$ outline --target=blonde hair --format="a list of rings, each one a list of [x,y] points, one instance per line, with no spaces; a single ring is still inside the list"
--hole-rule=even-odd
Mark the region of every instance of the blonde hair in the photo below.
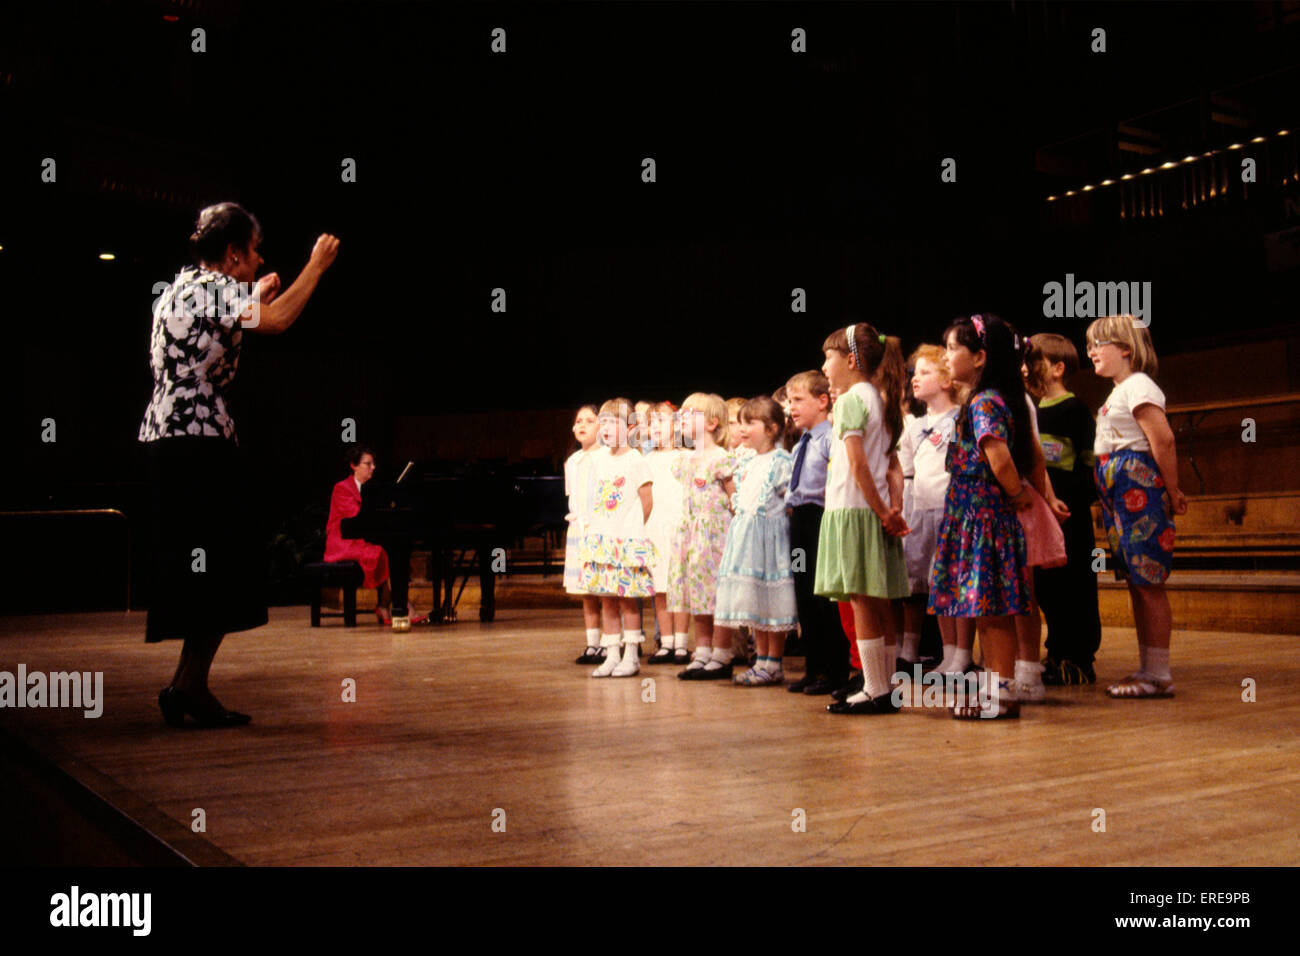
[[[1090,345],[1100,341],[1108,341],[1129,352],[1128,358],[1132,371],[1144,373],[1154,378],[1157,374],[1158,362],[1149,330],[1138,322],[1132,314],[1121,314],[1100,318],[1092,322],[1087,329],[1086,342]]]
[[[717,427],[713,434],[713,439],[716,444],[725,448],[729,437],[728,407],[726,402],[718,394],[697,392],[690,395],[682,402],[681,412],[703,412],[707,418],[717,421]]]
[[[948,392],[950,398],[956,401],[961,391],[961,385],[953,379],[948,364],[946,351],[942,346],[931,344],[923,344],[914,350],[908,360],[907,364],[914,369],[917,362],[923,359],[935,366],[941,378],[947,381],[944,390]]]
[[[605,401],[601,406],[597,415],[598,419],[608,415],[618,417],[626,427],[629,421],[629,416],[634,412],[634,407],[630,401],[624,398],[619,397]]]

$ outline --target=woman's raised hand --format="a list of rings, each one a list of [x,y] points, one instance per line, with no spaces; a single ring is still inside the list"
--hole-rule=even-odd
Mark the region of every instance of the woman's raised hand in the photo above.
[[[328,269],[333,262],[337,254],[340,239],[330,234],[321,234],[316,242],[309,259],[309,266],[316,268],[320,273]]]
[[[278,273],[268,273],[257,280],[256,293],[258,301],[263,305],[269,305],[278,294],[281,284]]]

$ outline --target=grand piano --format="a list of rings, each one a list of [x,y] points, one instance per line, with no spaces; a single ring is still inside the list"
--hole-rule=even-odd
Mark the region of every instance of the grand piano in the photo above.
[[[358,515],[341,521],[340,532],[344,538],[359,538],[383,546],[388,553],[394,619],[408,616],[410,558],[413,551],[430,552],[429,576],[434,584],[435,605],[429,618],[430,623],[454,621],[460,593],[455,591],[456,576],[463,571],[462,590],[471,573],[478,574],[481,590],[480,621],[492,622],[495,612],[495,578],[501,567],[493,556],[501,556],[524,537],[564,528],[567,506],[562,477],[535,473],[536,468],[480,463],[453,468],[435,462],[413,463],[398,481],[370,481],[362,488],[362,506]]]

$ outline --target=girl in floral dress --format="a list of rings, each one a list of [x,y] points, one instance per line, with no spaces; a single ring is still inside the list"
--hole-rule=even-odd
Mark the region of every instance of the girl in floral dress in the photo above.
[[[695,623],[696,649],[688,667],[677,675],[683,680],[732,678],[731,632],[722,628],[715,638],[713,616],[715,608],[718,572],[731,518],[729,502],[734,489],[735,460],[725,449],[728,438],[727,406],[717,394],[693,393],[683,402],[681,413],[683,438],[694,439],[694,452],[674,463],[673,472],[683,488],[682,518],[674,535],[670,559],[668,611],[692,615]],[[675,647],[675,660],[684,661],[685,648]]]
[[[637,598],[654,597],[652,569],[657,554],[644,528],[652,509],[652,477],[643,455],[628,445],[628,421],[633,406],[625,398],[604,402],[597,418],[604,449],[593,454],[591,516],[582,547],[582,586],[586,592],[600,596],[602,623],[601,646],[606,649],[606,660],[592,673],[591,677],[629,677],[639,672],[639,646],[643,638]]]
[[[987,712],[971,701],[959,702],[952,715],[959,718],[1020,716],[1014,688],[1017,639],[1014,616],[1026,613],[1030,605],[1029,577],[1023,528],[1015,513],[1032,505],[1028,482],[1020,479],[1032,469],[1032,435],[1021,370],[1021,356],[1012,330],[995,315],[974,316],[956,320],[944,334],[951,377],[971,389],[959,413],[955,440],[949,445],[947,465],[951,476],[931,574],[929,608],[938,615],[976,619],[986,668],[980,675],[980,699],[997,701]]]

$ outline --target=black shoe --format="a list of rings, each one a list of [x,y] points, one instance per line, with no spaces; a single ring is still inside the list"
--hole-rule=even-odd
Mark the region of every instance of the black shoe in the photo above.
[[[693,679],[700,680],[731,680],[733,675],[734,660],[717,668],[705,667],[699,670],[698,675]]]
[[[682,666],[687,665],[691,662],[691,655],[685,648],[677,648],[674,652],[673,664]]]
[[[580,665],[589,665],[597,662],[599,659],[598,653],[600,648],[587,648],[579,657],[574,660],[574,663]]]
[[[876,698],[872,698],[854,703],[839,701],[828,705],[827,709],[829,713],[859,715],[897,713],[900,708],[894,704],[892,694]]]
[[[1043,662],[1044,670],[1042,678],[1044,684],[1050,686],[1078,686],[1096,684],[1096,676],[1092,664],[1080,665],[1070,660],[1056,660],[1048,656]]]
[[[659,648],[650,658],[646,659],[645,663],[650,664],[671,664],[675,662],[675,653],[673,648]]]
[[[823,678],[809,682],[803,689],[803,694],[811,696],[819,696],[831,694],[838,689],[843,686],[841,682]]]
[[[920,661],[908,661],[902,657],[896,658],[895,669],[895,675],[901,674],[903,679],[910,681],[914,680],[917,676],[917,667],[924,673],[924,664]]]
[[[184,725],[184,707],[174,695],[174,690],[170,686],[160,691],[158,698],[158,702],[166,724],[172,727],[180,727]]]
[[[168,687],[159,692],[159,705],[165,720],[169,726],[178,727],[183,726],[185,713],[193,716],[200,728],[215,728],[247,725],[252,720],[249,715],[224,709],[217,711],[201,711],[197,709],[192,699],[185,693],[173,687]]]
[[[855,672],[849,677],[848,682],[830,693],[834,700],[842,702],[848,697],[863,690],[864,680],[862,672]]]
[[[803,693],[808,685],[814,682],[810,674],[797,681],[791,683],[786,686],[787,691],[791,693]]]

